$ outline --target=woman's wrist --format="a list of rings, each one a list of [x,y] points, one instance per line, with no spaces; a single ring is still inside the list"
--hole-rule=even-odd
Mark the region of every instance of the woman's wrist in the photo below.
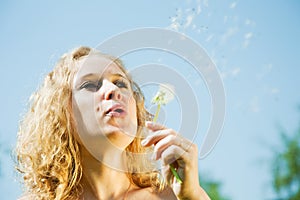
[[[194,196],[193,200],[195,199],[196,200],[196,199],[199,200],[199,199],[202,200],[210,200],[210,198],[203,188],[200,186],[198,187],[198,191],[196,195]]]
[[[196,188],[192,191],[191,191],[189,195],[185,197],[179,198],[181,200],[211,200],[207,193],[205,191],[201,186],[199,186]]]

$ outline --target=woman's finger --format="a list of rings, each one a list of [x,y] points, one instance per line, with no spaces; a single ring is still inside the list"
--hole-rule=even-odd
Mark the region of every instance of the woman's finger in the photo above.
[[[147,128],[153,131],[156,131],[166,129],[166,127],[161,124],[150,121],[146,121],[145,125],[146,125]]]
[[[186,160],[188,159],[187,152],[185,151],[181,148],[175,145],[171,145],[162,152],[161,157],[162,165],[168,165],[176,161],[182,160]],[[184,162],[180,162],[183,163],[184,165]]]
[[[166,137],[169,135],[176,135],[177,133],[171,129],[161,129],[163,130],[159,130],[154,132],[148,136],[144,139],[144,141],[143,139],[141,144],[144,146],[149,146],[153,144],[155,145],[157,142]]]
[[[160,140],[156,143],[154,148],[155,158],[153,159],[160,159],[162,152],[170,146],[173,145],[175,145],[181,148],[185,151],[188,152],[192,145],[193,144],[189,141],[183,138],[178,135],[169,135]]]

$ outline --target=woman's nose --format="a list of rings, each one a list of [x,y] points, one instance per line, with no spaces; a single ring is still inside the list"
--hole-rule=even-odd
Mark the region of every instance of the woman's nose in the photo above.
[[[105,81],[105,83],[103,83],[104,89],[103,99],[108,100],[120,100],[121,98],[121,94],[119,88],[114,84],[109,81]]]
[[[118,90],[118,89],[114,90],[110,90],[106,93],[105,98],[105,100],[119,100],[121,99],[121,95],[119,91]]]

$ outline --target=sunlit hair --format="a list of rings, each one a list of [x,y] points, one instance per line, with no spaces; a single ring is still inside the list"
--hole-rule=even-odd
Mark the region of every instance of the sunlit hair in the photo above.
[[[43,83],[31,97],[29,103],[29,109],[20,122],[16,148],[17,164],[17,169],[21,173],[25,187],[25,193],[30,194],[33,199],[78,199],[83,190],[80,184],[82,176],[82,166],[80,154],[80,147],[74,136],[76,129],[72,108],[72,85],[73,79],[78,69],[76,65],[81,58],[93,54],[97,54],[107,57],[117,64],[126,75],[131,84],[136,102],[138,126],[137,136],[141,136],[142,128],[146,120],[151,120],[152,116],[146,111],[144,104],[144,98],[142,92],[125,70],[121,61],[111,56],[105,55],[95,50],[88,47],[79,47],[70,53],[63,55],[53,70],[45,78]],[[143,160],[135,159],[130,152],[137,153],[141,153],[147,151],[140,144],[142,138],[136,137],[130,145],[126,148],[130,165],[129,167],[132,171],[128,173],[129,179],[135,184],[140,187],[152,187],[158,189],[162,189],[164,185],[160,179],[157,172],[144,172],[148,165]]]

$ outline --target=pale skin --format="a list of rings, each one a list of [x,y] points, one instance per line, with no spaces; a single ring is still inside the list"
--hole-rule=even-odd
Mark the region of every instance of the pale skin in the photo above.
[[[87,59],[80,60],[82,66],[74,78],[73,97],[74,114],[78,129],[79,135],[75,135],[81,146],[81,153],[83,165],[83,176],[82,180],[83,192],[81,199],[125,199],[129,200],[134,199],[188,199],[192,200],[196,199],[205,200],[210,199],[203,189],[200,186],[198,180],[198,169],[197,146],[174,131],[159,124],[147,122],[146,127],[154,132],[142,141],[142,145],[146,146],[155,145],[156,159],[161,159],[163,164],[163,174],[170,186],[160,193],[155,192],[150,188],[140,188],[129,182],[127,174],[122,170],[126,168],[126,160],[124,154],[125,148],[133,141],[137,128],[136,102],[133,97],[133,91],[129,86],[129,82],[126,76],[118,66],[107,58],[99,55],[94,55]],[[169,169],[170,161],[176,163],[177,171],[184,182],[181,184],[177,183]],[[101,145],[101,150],[92,147],[96,143]]]

